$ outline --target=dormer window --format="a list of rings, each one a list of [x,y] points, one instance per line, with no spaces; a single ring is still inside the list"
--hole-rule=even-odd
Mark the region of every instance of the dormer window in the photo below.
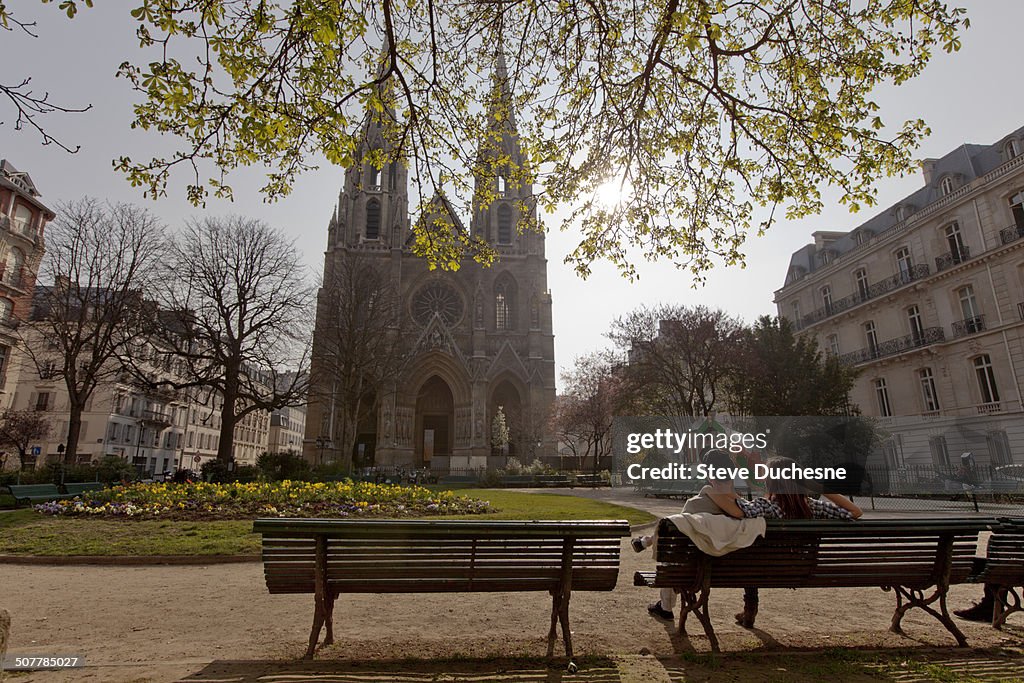
[[[825,249],[819,253],[819,258],[823,266],[831,263],[833,259],[833,253],[830,249]]]
[[[906,220],[909,215],[909,211],[907,207],[902,205],[897,207],[895,211],[895,215],[897,222],[902,222]]]
[[[940,184],[940,192],[941,196],[946,196],[950,194],[954,191],[954,184],[953,180],[951,176],[946,176],[941,179]]]
[[[855,243],[859,246],[864,244],[868,239],[870,235],[867,231],[863,230],[859,230],[854,234]]]
[[[1018,141],[1012,138],[1005,143],[1003,149],[1005,161],[1011,160],[1020,155],[1020,149]]]

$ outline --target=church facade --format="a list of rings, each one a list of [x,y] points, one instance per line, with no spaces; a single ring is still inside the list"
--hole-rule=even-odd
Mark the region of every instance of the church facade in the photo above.
[[[548,289],[544,234],[519,227],[537,221],[532,185],[505,177],[498,166],[501,160],[522,161],[513,117],[491,117],[491,144],[481,144],[476,183],[495,199],[485,207],[475,204],[468,230],[494,247],[499,258],[487,268],[467,257],[456,271],[430,270],[426,260],[412,254],[413,221],[433,218],[410,216],[408,171],[404,163],[392,162],[379,169],[370,160],[373,150],[387,146],[379,126],[368,116],[359,161],[347,169],[336,209],[329,221],[323,283],[327,282],[352,259],[371,264],[386,274],[389,289],[397,298],[403,347],[401,370],[372,395],[371,406],[359,423],[352,461],[355,467],[425,467],[437,471],[502,467],[510,455],[526,463],[557,450],[546,423],[556,394],[551,295]],[[312,378],[303,454],[313,462],[343,461],[339,439],[339,397],[333,395],[320,318],[331,303],[323,298],[336,295],[323,286],[319,291],[317,331],[314,335]],[[506,419],[508,444],[497,448],[492,434],[499,409]],[[429,203],[448,212],[451,229],[467,230],[464,224],[442,196]]]

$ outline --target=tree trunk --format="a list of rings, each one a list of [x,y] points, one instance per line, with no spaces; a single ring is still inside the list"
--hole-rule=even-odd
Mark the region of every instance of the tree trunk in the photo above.
[[[221,412],[221,422],[217,455],[217,459],[225,463],[233,461],[233,447],[234,429],[237,419],[235,412],[235,406],[236,398],[233,392],[230,396],[225,391],[224,401]]]
[[[76,401],[73,395],[69,399],[69,421],[67,441],[63,459],[65,464],[69,463],[74,464],[77,460],[77,448],[81,433],[81,420],[83,408],[83,404]]]

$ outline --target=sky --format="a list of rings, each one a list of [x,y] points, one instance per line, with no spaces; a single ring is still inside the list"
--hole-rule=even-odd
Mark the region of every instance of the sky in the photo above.
[[[290,197],[268,205],[258,193],[262,170],[236,176],[234,203],[212,200],[201,210],[184,200],[184,181],[180,176],[165,199],[147,200],[112,169],[111,160],[125,154],[141,160],[168,146],[151,134],[129,130],[133,94],[125,80],[113,78],[119,64],[137,49],[127,10],[132,3],[98,3],[69,22],[51,5],[24,0],[7,6],[38,21],[36,40],[17,32],[0,32],[0,78],[4,84],[31,74],[34,87],[66,105],[93,105],[87,113],[49,116],[44,121],[49,132],[82,148],[72,156],[54,145],[42,146],[36,132],[14,130],[10,109],[0,102],[0,156],[30,175],[49,206],[86,195],[147,206],[172,228],[197,215],[238,213],[263,219],[294,239],[314,277],[321,270],[328,222],[343,181],[343,169],[326,165],[299,178]],[[596,264],[588,280],[581,280],[563,260],[578,242],[572,233],[549,233],[547,240],[548,281],[552,296],[557,372],[570,368],[575,357],[610,346],[604,335],[613,320],[642,304],[673,303],[721,308],[751,323],[759,315],[776,313],[772,295],[783,283],[790,255],[810,241],[815,230],[850,230],[924,184],[919,173],[877,182],[879,206],[853,215],[835,201],[837,194],[825,189],[825,208],[820,216],[775,225],[765,236],[748,238],[746,267],[716,268],[702,286],[694,287],[689,274],[665,263],[640,263],[638,281],[628,282],[609,264]],[[960,0],[972,22],[959,52],[949,56],[939,50],[923,75],[903,86],[876,91],[881,117],[893,126],[907,119],[924,118],[933,132],[916,153],[917,158],[939,157],[963,143],[991,144],[1024,124],[1024,80],[1021,73],[1020,34],[1024,21],[1024,3],[1017,0]],[[547,222],[558,225],[557,215]]]

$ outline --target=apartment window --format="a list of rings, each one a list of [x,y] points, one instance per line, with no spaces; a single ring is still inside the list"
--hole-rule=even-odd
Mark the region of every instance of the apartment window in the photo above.
[[[512,243],[512,209],[506,204],[502,204],[498,206],[497,213],[498,239],[498,244],[503,245],[508,245]]]
[[[908,247],[902,247],[895,252],[895,256],[897,265],[897,271],[902,282],[908,282],[911,278],[912,262],[911,253]]]
[[[948,446],[944,436],[937,436],[929,438],[929,446],[934,467],[939,470],[949,470],[950,464]]]
[[[121,428],[121,424],[114,422],[109,424],[108,433],[108,440],[111,442],[117,442],[120,440]]]
[[[365,236],[367,240],[378,240],[380,235],[381,215],[381,206],[379,200],[373,199],[366,204],[366,221]]]
[[[883,377],[874,380],[874,384],[879,414],[882,417],[892,417],[891,403],[890,404],[886,381]]]
[[[794,325],[797,329],[801,329],[802,323],[801,309],[799,301],[793,301],[791,305],[792,309],[792,313]]]
[[[926,412],[935,412],[940,410],[940,406],[933,374],[931,368],[923,368],[918,373],[921,389],[924,408]]]
[[[942,178],[940,182],[940,193],[943,197],[952,193],[954,189],[954,183],[952,177],[947,176]]]
[[[37,411],[48,411],[51,407],[51,394],[48,392],[41,392],[36,396],[35,409]]]
[[[956,291],[958,297],[963,318],[970,331],[979,331],[973,328],[980,326],[979,316],[979,312],[972,285],[966,285]]]
[[[821,297],[824,309],[825,309],[826,313],[831,314],[832,308],[832,294],[830,285],[825,285],[820,290]]]
[[[994,467],[999,467],[1003,465],[1013,465],[1014,461],[1013,456],[1010,451],[1010,440],[1007,436],[1007,432],[998,429],[989,432],[985,436],[985,441],[988,445],[988,459]]]
[[[917,305],[912,305],[907,310],[908,321],[911,335],[914,342],[919,343],[924,340],[924,331],[922,319],[919,309]]]
[[[19,287],[22,285],[22,271],[25,260],[24,252],[17,247],[13,247],[9,251],[6,262],[4,274],[5,281],[12,286]]]
[[[966,258],[966,250],[958,223],[954,222],[945,229],[945,234],[949,250],[953,263],[959,263]]]
[[[992,363],[989,354],[984,354],[974,359],[973,363],[975,370],[982,402],[984,404],[998,403],[1000,400]]]
[[[878,345],[877,332],[875,325],[873,321],[868,321],[863,326],[868,347],[872,355],[876,354]]]
[[[867,272],[865,268],[860,268],[855,271],[854,275],[857,292],[862,299],[866,299],[868,296],[869,288]]]
[[[894,470],[904,467],[905,463],[902,453],[901,443],[898,435],[890,438],[883,442],[882,446],[884,459],[889,469]]]
[[[1011,208],[1011,212],[1013,216],[1014,222],[1019,231],[1024,230],[1024,191],[1013,196],[1010,200]]]
[[[840,354],[840,349],[839,345],[838,336],[834,334],[828,336],[827,340],[828,346],[828,354],[833,357],[838,357]]]
[[[9,299],[4,297],[0,297],[0,323],[7,322],[11,319],[13,311],[13,302]]]
[[[1005,431],[1001,430],[995,430],[987,433],[986,440],[991,464],[996,467],[1013,464],[1012,456],[1007,435]]]
[[[863,230],[855,232],[855,241],[858,246],[864,244],[868,239],[868,233]]]

